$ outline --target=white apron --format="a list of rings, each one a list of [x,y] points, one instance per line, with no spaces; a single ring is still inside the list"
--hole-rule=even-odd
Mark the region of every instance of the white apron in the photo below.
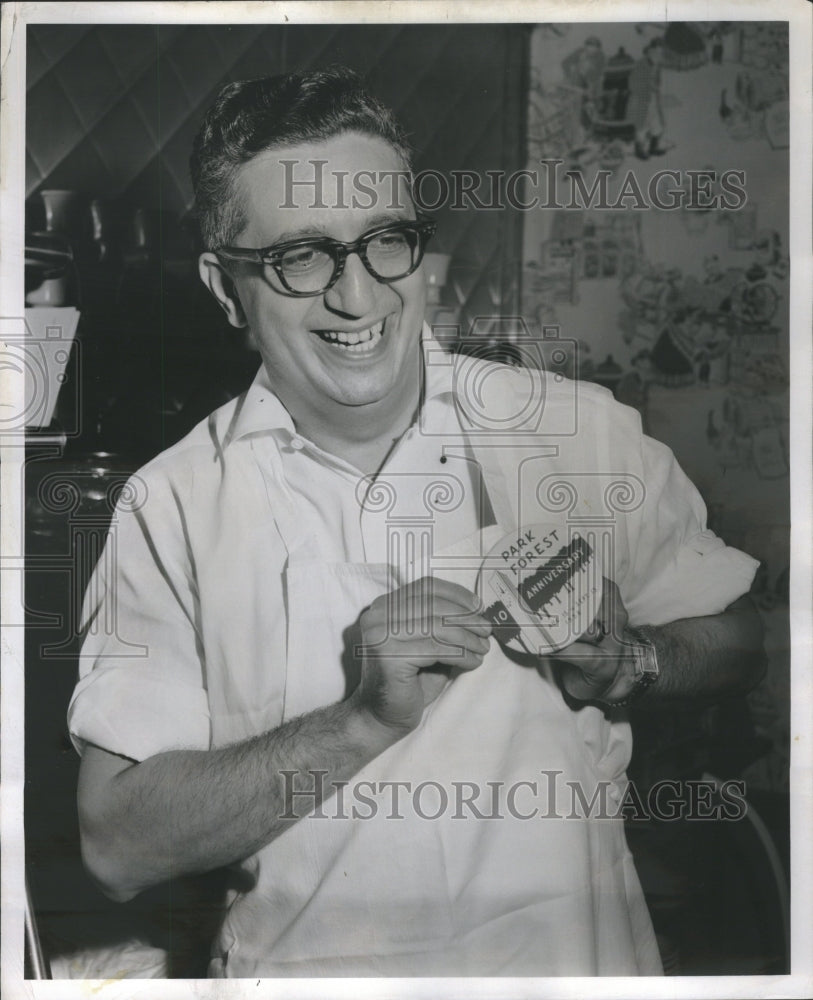
[[[322,819],[306,815],[244,865],[256,884],[233,900],[213,952],[210,974],[216,977],[381,976],[652,975],[662,973],[655,938],[620,819],[560,818],[572,811],[569,781],[578,783],[589,801],[598,780],[608,781],[608,812],[623,796],[630,737],[627,723],[610,724],[595,707],[571,711],[549,673],[512,662],[494,641],[480,668],[454,678],[428,708],[418,728],[364,767],[344,790],[341,810],[334,795],[321,806]],[[265,471],[273,516],[289,555],[285,581],[289,624],[283,720],[342,699],[354,686],[356,666],[342,652],[358,638],[346,630],[373,599],[407,579],[393,579],[386,564],[324,563],[312,549],[288,490]],[[488,456],[478,455],[499,524],[456,546],[456,554],[481,554],[500,534],[513,529],[505,501],[494,491]],[[483,790],[473,799],[481,818],[454,798],[469,782]],[[442,574],[473,589],[471,568]],[[409,782],[393,814],[393,786],[381,782]],[[427,784],[415,801],[415,788]]]

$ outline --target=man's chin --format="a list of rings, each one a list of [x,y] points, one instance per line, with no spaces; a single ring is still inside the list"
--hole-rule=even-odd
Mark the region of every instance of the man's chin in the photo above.
[[[412,395],[418,397],[420,390],[420,379],[419,372],[415,371],[402,360],[394,372],[392,365],[383,365],[376,371],[350,373],[350,377],[335,378],[330,396],[337,402],[350,407],[383,406],[390,404],[398,406],[399,402]],[[415,382],[410,393],[410,381]]]
[[[356,410],[365,407],[385,407],[392,397],[392,393],[381,387],[363,388],[349,388],[344,391],[331,394],[333,401],[338,404]]]

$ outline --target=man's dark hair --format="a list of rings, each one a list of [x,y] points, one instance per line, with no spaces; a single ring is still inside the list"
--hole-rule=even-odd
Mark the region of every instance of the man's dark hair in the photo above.
[[[319,142],[349,131],[382,138],[392,145],[403,161],[405,169],[410,170],[411,152],[407,136],[390,111],[366,91],[358,75],[345,67],[335,66],[324,70],[290,74],[230,83],[222,89],[208,112],[194,141],[190,165],[195,196],[195,210],[205,248],[211,249],[230,244],[245,225],[243,210],[234,188],[235,175],[240,167],[262,151],[307,142]]]

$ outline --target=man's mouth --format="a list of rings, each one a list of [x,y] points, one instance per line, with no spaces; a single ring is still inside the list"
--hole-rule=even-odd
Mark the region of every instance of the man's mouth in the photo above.
[[[328,344],[347,352],[357,354],[365,354],[373,351],[383,337],[384,319],[364,330],[351,332],[341,331],[317,331],[319,337]]]

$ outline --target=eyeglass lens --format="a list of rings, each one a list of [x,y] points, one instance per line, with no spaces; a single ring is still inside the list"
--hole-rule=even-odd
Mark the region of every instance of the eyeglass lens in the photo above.
[[[291,290],[298,292],[319,292],[330,284],[340,260],[339,248],[329,248],[323,244],[315,243],[294,248],[284,253],[278,262],[284,281]],[[373,276],[379,279],[395,280],[408,274],[414,267],[420,244],[418,232],[411,230],[391,230],[376,234],[366,243],[366,253],[362,250],[362,259]]]

